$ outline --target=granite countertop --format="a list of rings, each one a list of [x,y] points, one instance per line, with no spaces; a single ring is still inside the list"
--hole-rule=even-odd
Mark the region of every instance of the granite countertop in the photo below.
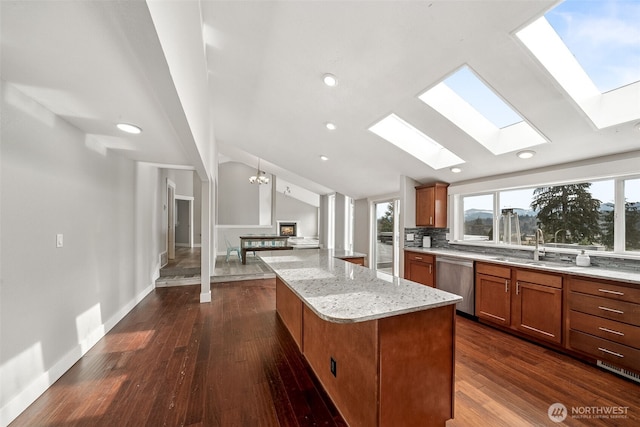
[[[514,266],[523,267],[564,274],[576,275],[598,279],[607,279],[639,285],[640,285],[640,273],[594,267],[580,267],[572,263],[564,262],[555,262],[543,260],[537,261],[516,258],[512,258],[502,255],[483,254],[475,252],[467,252],[459,250],[442,249],[438,248],[405,247],[404,250],[441,256],[451,257],[477,261],[485,261],[493,263]]]
[[[351,251],[334,249],[333,251],[332,249],[333,256],[336,258],[342,259],[361,258],[366,258],[367,254]]]
[[[460,296],[385,274],[339,259],[345,256],[344,251],[320,250],[311,250],[288,252],[261,252],[259,256],[305,304],[321,318],[334,323],[352,323],[384,318],[454,304],[462,300]],[[351,252],[347,252],[346,256],[361,256],[365,255]]]

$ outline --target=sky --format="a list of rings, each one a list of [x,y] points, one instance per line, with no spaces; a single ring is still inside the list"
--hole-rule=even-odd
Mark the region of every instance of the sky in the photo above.
[[[640,80],[640,0],[566,0],[544,15],[573,54],[599,90],[603,93]]]

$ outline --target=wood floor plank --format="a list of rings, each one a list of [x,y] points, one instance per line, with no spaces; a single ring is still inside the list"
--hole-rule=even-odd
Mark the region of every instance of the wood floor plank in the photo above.
[[[313,375],[290,335],[275,313],[275,281],[271,279],[215,283],[210,304],[199,304],[199,286],[158,288],[138,305],[74,366],[12,423],[11,427],[28,426],[59,427],[82,426],[196,426],[217,427],[240,426],[345,426],[344,421]],[[455,419],[447,422],[447,427],[490,426],[553,426],[547,415],[548,406],[558,401],[569,408],[583,406],[628,406],[627,419],[593,419],[566,418],[564,426],[634,426],[640,424],[640,385],[626,380],[567,356],[509,335],[473,321],[458,317],[456,329],[456,360]]]

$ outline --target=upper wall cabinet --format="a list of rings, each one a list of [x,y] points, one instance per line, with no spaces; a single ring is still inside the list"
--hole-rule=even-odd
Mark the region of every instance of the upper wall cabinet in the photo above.
[[[416,187],[416,226],[422,227],[447,228],[447,192],[448,184],[444,183],[435,183]]]

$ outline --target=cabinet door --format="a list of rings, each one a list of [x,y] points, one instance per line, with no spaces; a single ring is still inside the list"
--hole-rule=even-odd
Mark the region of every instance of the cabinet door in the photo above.
[[[512,320],[512,326],[522,332],[535,337],[541,339],[561,345],[562,317],[562,289],[521,281],[516,281],[515,292],[514,310]]]
[[[476,315],[480,318],[505,326],[510,326],[510,279],[501,278],[482,274],[476,274]]]
[[[409,280],[429,286],[434,288],[434,279],[433,264],[431,263],[421,262],[409,260],[406,264],[406,272],[405,277]]]
[[[435,187],[425,187],[416,190],[416,226],[434,226],[435,206]]]

